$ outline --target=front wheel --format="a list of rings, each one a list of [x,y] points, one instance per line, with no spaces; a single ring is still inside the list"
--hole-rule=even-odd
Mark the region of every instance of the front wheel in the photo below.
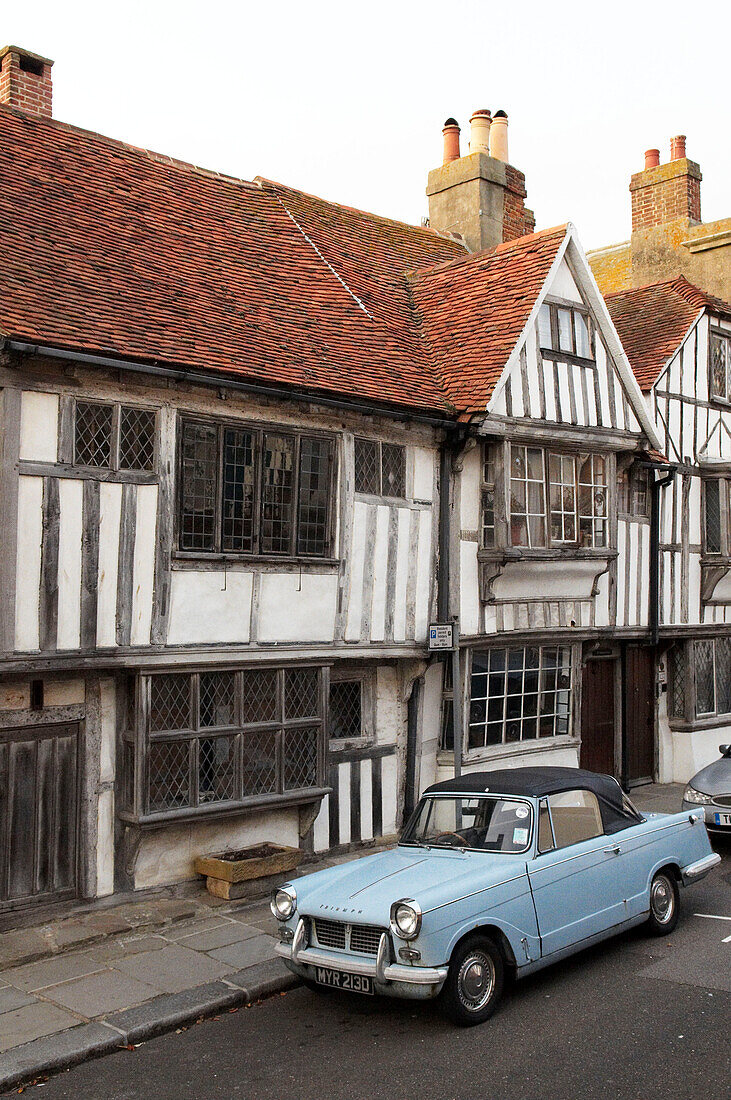
[[[647,922],[647,928],[651,935],[662,936],[671,933],[677,924],[679,917],[679,891],[677,881],[671,872],[663,870],[656,873],[652,880],[650,887],[650,910]]]
[[[443,1006],[447,1015],[459,1026],[472,1026],[482,1023],[493,1014],[501,998],[504,981],[504,961],[498,948],[489,937],[476,935],[468,938],[455,948],[450,962],[448,975],[441,995]]]

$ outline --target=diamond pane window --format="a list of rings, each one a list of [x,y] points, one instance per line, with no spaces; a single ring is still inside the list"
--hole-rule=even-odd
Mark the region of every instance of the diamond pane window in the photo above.
[[[319,713],[319,687],[320,679],[318,669],[313,668],[286,670],[285,675],[285,719],[303,718],[315,716]]]
[[[714,666],[714,646],[712,640],[697,640],[694,645],[695,651],[696,695],[696,714],[702,715],[715,713]]]
[[[382,495],[402,499],[405,495],[405,451],[403,447],[398,445],[382,443]]]
[[[207,425],[188,422],[183,425],[182,442],[182,496],[181,519],[181,548],[185,550],[210,550],[214,548],[216,513],[217,436],[216,429]]]
[[[122,406],[120,414],[119,468],[125,470],[152,470],[154,466],[155,450],[155,413],[149,410]]]
[[[355,492],[377,495],[380,493],[380,457],[379,444],[374,441],[356,438],[354,447],[355,461]]]
[[[238,737],[201,738],[198,742],[198,797],[199,805],[232,800],[237,797],[236,762]]]
[[[715,648],[715,675],[717,710],[718,714],[726,714],[731,713],[731,638],[716,638],[714,642]]]
[[[277,792],[276,734],[272,731],[250,731],[243,734],[243,796],[247,797]]]
[[[721,531],[721,504],[720,487],[721,483],[719,479],[705,479],[704,483],[705,517],[705,552],[710,553],[720,553],[722,548]]]
[[[290,790],[313,787],[317,784],[318,765],[319,726],[300,729],[287,729],[284,734],[284,790]]]
[[[199,682],[199,698],[200,718],[199,723],[201,728],[222,727],[232,726],[235,722],[235,674],[231,672],[200,673]]]
[[[192,729],[191,713],[190,677],[186,674],[163,674],[150,677],[150,728],[154,731],[178,731]]]
[[[685,717],[686,701],[687,653],[685,644],[676,644],[671,651],[669,658],[671,673],[671,704],[673,716],[680,718]]]
[[[729,375],[731,374],[731,337],[718,333],[711,333],[709,350],[710,358],[710,383],[712,396],[719,397],[725,400],[730,400],[731,392]]]
[[[313,438],[303,437],[300,446],[300,479],[298,521],[297,552],[304,555],[324,555],[328,547],[328,504],[330,477],[330,464],[331,450],[329,441]]]
[[[149,772],[149,810],[154,812],[191,806],[190,789],[190,741],[164,741],[152,743],[149,748],[148,760]]]
[[[254,549],[255,465],[254,438],[251,432],[227,428],[224,432],[223,451],[222,528],[222,546],[224,550],[250,552]]]
[[[74,463],[78,465],[110,469],[112,464],[113,406],[84,402],[77,402],[75,412]]]
[[[693,644],[695,671],[695,712],[697,717],[705,717],[731,714],[731,638],[720,637],[713,639],[698,639]]]
[[[356,438],[355,443],[355,492],[398,498],[405,498],[405,448],[397,444],[392,444]]]
[[[329,737],[338,739],[362,737],[362,682],[359,678],[354,680],[331,681],[329,692]]]
[[[243,723],[248,724],[253,724],[276,721],[278,715],[278,673],[273,670],[245,670],[243,674]]]

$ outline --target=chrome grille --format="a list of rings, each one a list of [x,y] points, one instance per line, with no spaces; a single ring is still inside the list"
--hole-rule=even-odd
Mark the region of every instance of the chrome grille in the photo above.
[[[350,941],[350,950],[362,954],[368,954],[377,955],[380,939],[382,933],[381,929],[366,926],[354,925],[351,930]]]
[[[346,943],[346,928],[345,924],[337,922],[325,920],[318,920],[314,922],[315,934],[319,945],[325,947],[345,949]]]
[[[377,955],[383,929],[361,925],[350,925],[343,922],[318,919],[313,921],[314,931],[317,943],[323,947],[347,950],[361,954]]]
[[[720,795],[714,796],[714,804],[720,806],[727,807],[731,807],[731,794],[726,795]]]

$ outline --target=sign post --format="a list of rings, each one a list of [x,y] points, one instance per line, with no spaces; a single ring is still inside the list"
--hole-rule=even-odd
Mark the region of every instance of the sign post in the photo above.
[[[462,741],[463,729],[462,706],[462,689],[460,671],[459,640],[459,625],[456,621],[445,623],[433,623],[429,625],[428,639],[430,651],[451,651],[452,669],[453,699],[452,713],[453,717],[453,741],[454,773],[456,778],[461,775],[462,763]]]

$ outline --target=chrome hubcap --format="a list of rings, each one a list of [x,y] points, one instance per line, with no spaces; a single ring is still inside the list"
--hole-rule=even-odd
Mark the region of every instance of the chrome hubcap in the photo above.
[[[653,882],[651,890],[651,903],[653,914],[659,924],[667,924],[673,915],[674,901],[674,897],[671,885],[664,876],[660,876]]]
[[[473,1011],[478,1011],[484,1007],[490,999],[494,988],[495,980],[495,971],[493,962],[489,955],[479,950],[471,953],[464,959],[460,968],[458,979],[458,989],[460,1000],[466,1009]]]

